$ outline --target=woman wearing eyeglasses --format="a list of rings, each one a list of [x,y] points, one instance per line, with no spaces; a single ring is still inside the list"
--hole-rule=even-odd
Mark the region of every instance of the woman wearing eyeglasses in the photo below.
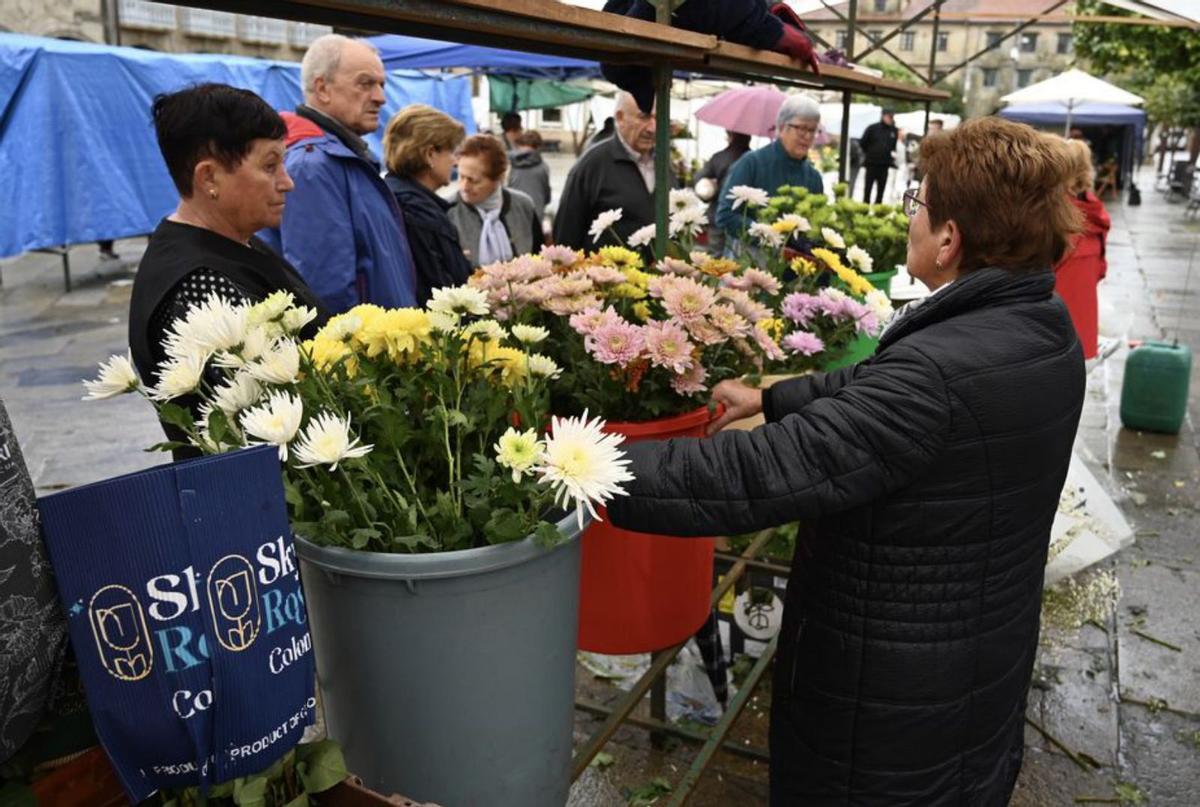
[[[925,181],[909,197],[908,270],[935,291],[924,303],[906,308],[884,333],[875,356],[854,366],[757,390],[733,381],[717,385],[713,399],[727,408],[715,427],[762,411],[768,422],[757,429],[627,446],[636,480],[607,510],[614,525],[669,535],[739,534],[796,521],[803,525],[792,567],[772,691],[771,796],[772,805],[1006,805],[1022,763],[1025,700],[1036,650],[1046,550],[1085,393],[1083,356],[1066,308],[1055,295],[1053,267],[1081,223],[1063,188],[1070,166],[1062,144],[1021,124],[985,117],[921,144]]]
[[[739,237],[746,225],[745,210],[741,207],[735,208],[729,194],[731,189],[738,186],[747,186],[762,189],[772,196],[782,186],[806,187],[810,192],[821,194],[824,190],[822,177],[808,159],[820,123],[820,109],[816,102],[804,95],[791,95],[785,100],[778,113],[775,128],[776,139],[767,145],[743,155],[729,170],[719,193],[716,221],[719,227],[735,239]]]

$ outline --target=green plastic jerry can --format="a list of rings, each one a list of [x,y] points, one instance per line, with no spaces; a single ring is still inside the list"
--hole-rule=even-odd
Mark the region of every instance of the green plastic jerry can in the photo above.
[[[1146,342],[1131,352],[1127,360],[1122,388],[1120,411],[1121,421],[1126,428],[1175,434],[1180,431],[1187,409],[1192,358],[1190,349],[1184,343]]]

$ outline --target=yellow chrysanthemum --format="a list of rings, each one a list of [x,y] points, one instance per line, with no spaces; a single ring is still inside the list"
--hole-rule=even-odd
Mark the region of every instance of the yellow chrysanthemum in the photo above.
[[[719,277],[737,270],[739,266],[738,262],[729,259],[719,258],[709,258],[699,263],[697,268],[703,273],[710,276]]]
[[[798,223],[793,219],[781,219],[769,224],[772,230],[782,235],[789,236],[795,231]]]
[[[798,256],[791,261],[791,270],[800,276],[812,276],[818,272],[818,268],[814,262],[803,257]]]
[[[340,361],[345,360],[344,364],[347,373],[351,378],[356,375],[358,367],[358,358],[354,351],[344,342],[336,339],[318,337],[303,343],[302,349],[310,358],[318,371],[326,372]]]
[[[429,342],[432,328],[426,311],[413,308],[382,310],[364,323],[355,338],[365,346],[369,359],[384,353],[393,361],[399,362],[417,354],[421,346]]]
[[[519,349],[498,345],[493,342],[473,341],[469,349],[468,367],[472,369],[485,368],[486,372],[498,374],[504,386],[512,386],[517,382],[527,377],[529,372],[528,355]]]
[[[836,271],[838,267],[845,268],[837,254],[826,248],[817,247],[812,250],[813,256],[818,259],[831,269]]]
[[[823,248],[813,249],[813,254],[824,262],[838,277],[853,295],[861,298],[874,289],[871,283],[856,271],[844,265],[836,254]]]
[[[644,289],[647,288],[652,277],[650,274],[642,271],[635,267],[621,269],[621,272],[625,275],[627,283]]]
[[[646,322],[651,318],[651,310],[649,304],[645,302],[637,302],[632,307],[632,313],[639,321]]]
[[[638,270],[642,268],[643,262],[640,256],[637,252],[618,246],[608,246],[600,249],[598,253],[602,263],[623,270],[627,269]]]
[[[640,300],[644,300],[648,295],[647,290],[643,287],[628,283],[621,283],[608,290],[608,296],[621,299]]]
[[[776,341],[782,340],[786,330],[784,320],[777,318],[767,318],[756,323],[756,327]]]

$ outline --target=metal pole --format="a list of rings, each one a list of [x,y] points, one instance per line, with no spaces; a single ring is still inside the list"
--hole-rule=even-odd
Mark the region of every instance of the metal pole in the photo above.
[[[940,30],[941,8],[941,2],[937,2],[936,6],[933,25],[933,39],[931,44],[930,63],[928,74],[928,81],[931,87],[936,83],[935,76],[936,59],[938,48],[938,41]],[[931,109],[931,102],[927,101],[925,104],[925,114],[923,134],[927,135]]]
[[[670,99],[672,71],[668,63],[659,62],[654,69],[656,130],[655,173],[655,186],[654,191],[656,232],[655,255],[660,259],[666,256],[669,235],[668,230],[668,204],[671,181],[670,172]],[[665,25],[671,25],[670,0],[656,0],[656,22]]]
[[[643,728],[664,733],[689,742],[704,744],[712,735],[712,730],[698,731],[669,723],[631,715],[624,722]],[[769,762],[770,758],[769,752],[759,747],[743,745],[732,741],[723,741],[722,750],[747,759]],[[611,714],[611,710],[602,705],[586,701],[576,700],[575,709],[606,718]]]
[[[839,165],[839,183],[846,182],[849,169],[850,153],[850,110],[852,99],[851,91],[844,91],[843,96],[843,105],[839,148],[840,152]],[[855,22],[857,15],[857,0],[850,0],[848,14],[847,36],[845,46],[845,52],[849,54],[854,52]],[[849,188],[847,195],[853,196],[853,188]]]

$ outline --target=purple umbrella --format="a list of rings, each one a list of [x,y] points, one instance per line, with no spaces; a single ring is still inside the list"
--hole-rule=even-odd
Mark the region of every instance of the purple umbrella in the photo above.
[[[786,94],[772,87],[758,86],[749,86],[728,90],[715,97],[697,111],[696,116],[701,121],[735,132],[753,136],[774,137],[776,120],[779,110],[787,98]]]

